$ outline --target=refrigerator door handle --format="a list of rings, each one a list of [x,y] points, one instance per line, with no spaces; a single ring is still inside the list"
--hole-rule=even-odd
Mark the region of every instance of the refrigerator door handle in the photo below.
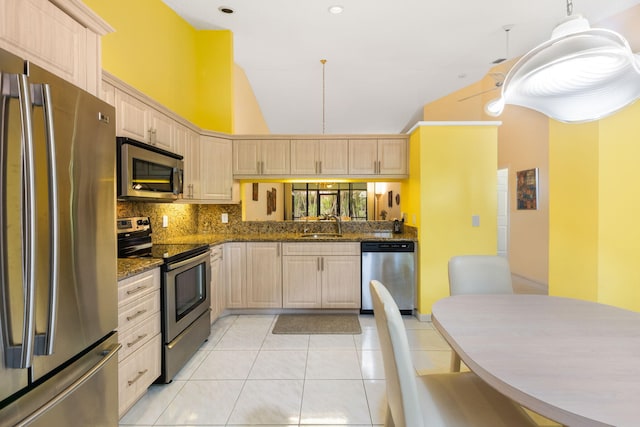
[[[47,326],[46,333],[35,335],[34,355],[53,355],[56,324],[59,287],[58,279],[59,275],[59,230],[58,187],[56,164],[56,147],[54,133],[53,111],[50,86],[46,84],[31,84],[33,106],[42,107],[43,111],[47,152],[49,209],[50,257],[49,300]]]
[[[10,323],[12,317],[9,302],[9,296],[5,294],[10,292],[6,278],[6,272],[2,271],[4,299],[2,297],[4,315],[0,320],[4,320],[2,325],[4,340],[6,367],[11,368],[22,369],[31,367],[33,356],[35,325],[36,252],[35,171],[35,164],[32,127],[30,93],[26,74],[4,74],[2,84],[2,97],[17,98],[20,106],[22,171],[20,184],[22,195],[20,218],[24,244],[22,248],[23,293],[22,333],[21,342],[17,344]],[[3,225],[2,230],[6,228],[6,218],[2,218]],[[6,237],[1,240],[6,243]]]

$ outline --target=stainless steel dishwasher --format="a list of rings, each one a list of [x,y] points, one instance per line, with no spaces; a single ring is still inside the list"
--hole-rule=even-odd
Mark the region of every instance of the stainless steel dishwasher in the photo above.
[[[395,300],[402,314],[412,314],[415,306],[416,278],[416,258],[415,241],[367,241],[361,243],[361,266],[362,290],[361,313],[366,314],[373,313],[373,306],[369,286],[370,280],[378,280],[387,288]]]

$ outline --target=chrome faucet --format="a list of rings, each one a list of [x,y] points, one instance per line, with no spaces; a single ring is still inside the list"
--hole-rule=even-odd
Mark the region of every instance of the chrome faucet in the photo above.
[[[341,227],[341,220],[340,216],[336,215],[331,215],[331,218],[333,218],[336,220],[337,228],[337,234],[342,234]]]

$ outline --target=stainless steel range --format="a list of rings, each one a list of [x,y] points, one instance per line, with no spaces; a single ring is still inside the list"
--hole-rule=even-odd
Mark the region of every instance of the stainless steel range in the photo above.
[[[161,309],[163,345],[162,354],[162,373],[157,382],[169,383],[210,334],[210,321],[209,314],[211,297],[209,293],[210,269],[209,247],[205,244],[152,244],[152,232],[149,217],[133,217],[117,219],[118,239],[118,256],[122,258],[150,257],[163,259],[161,282]]]

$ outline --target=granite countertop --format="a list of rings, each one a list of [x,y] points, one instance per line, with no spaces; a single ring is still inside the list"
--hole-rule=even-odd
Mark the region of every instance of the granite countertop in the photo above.
[[[118,258],[118,272],[117,279],[121,280],[126,278],[160,266],[165,262],[161,259],[155,258]]]
[[[322,236],[315,238],[302,237],[302,233],[297,232],[283,233],[267,233],[219,234],[207,233],[186,235],[157,243],[172,244],[205,244],[212,246],[229,242],[268,242],[272,241],[287,242],[351,242],[374,241],[387,241],[404,240],[417,241],[416,235],[407,233],[394,234],[390,232],[383,231],[381,232],[359,233],[344,233],[339,237]],[[162,265],[164,260],[155,258],[135,258],[133,259],[118,259],[118,281]]]

